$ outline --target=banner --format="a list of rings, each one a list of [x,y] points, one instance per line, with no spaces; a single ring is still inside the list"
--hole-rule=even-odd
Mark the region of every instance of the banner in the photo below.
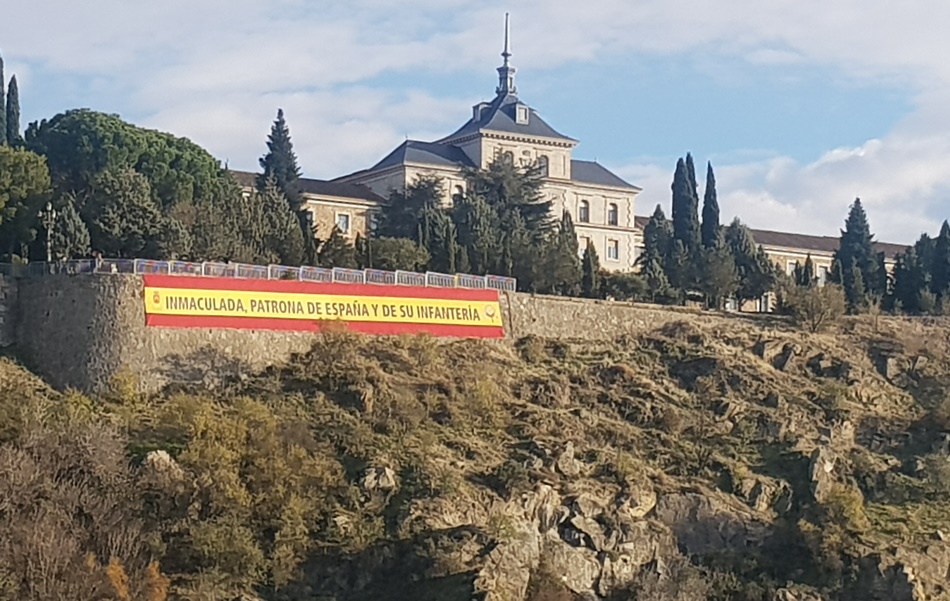
[[[325,321],[343,322],[349,330],[374,334],[427,333],[443,336],[499,338],[505,336],[498,290],[327,283],[157,275],[144,275],[146,325],[153,326],[192,328],[225,328],[317,331]]]

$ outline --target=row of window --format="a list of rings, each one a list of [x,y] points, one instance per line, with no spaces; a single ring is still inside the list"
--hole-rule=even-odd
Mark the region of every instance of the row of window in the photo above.
[[[817,267],[817,272],[815,276],[819,285],[822,286],[827,282],[829,274],[829,267],[822,265]],[[790,260],[786,262],[786,274],[790,276],[794,275],[795,270],[799,263],[800,262]]]
[[[537,159],[537,166],[540,171],[542,176],[549,176],[549,158],[545,155],[539,155]],[[505,151],[500,154],[502,158],[507,164],[514,165],[514,153],[511,151]],[[526,167],[530,165],[530,161],[522,159],[522,166]]]
[[[618,205],[614,203],[610,203],[608,206],[607,217],[607,225],[616,226],[619,224],[619,212]],[[578,221],[584,223],[590,223],[590,203],[583,199],[580,203],[579,208]]]
[[[613,239],[608,239],[606,242],[606,259],[613,261],[619,261],[619,240]],[[580,256],[582,257],[590,241],[590,238],[585,236],[579,236],[579,244],[578,251]]]

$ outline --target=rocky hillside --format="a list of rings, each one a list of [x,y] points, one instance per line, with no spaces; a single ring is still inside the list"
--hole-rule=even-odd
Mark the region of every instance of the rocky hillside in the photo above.
[[[264,372],[223,379],[206,372],[201,383],[142,398],[132,378],[119,377],[101,399],[53,391],[9,360],[0,365],[0,599],[187,599],[531,601],[585,599],[638,600],[916,600],[949,598],[950,546],[950,328],[944,321],[846,321],[834,334],[805,335],[782,322],[725,317],[710,326],[680,322],[604,344],[530,338],[513,344],[416,338],[370,338],[328,331],[309,352]]]

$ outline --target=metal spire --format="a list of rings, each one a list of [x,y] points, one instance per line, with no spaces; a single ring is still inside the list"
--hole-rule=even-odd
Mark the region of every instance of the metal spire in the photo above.
[[[497,69],[499,76],[499,84],[496,90],[496,94],[501,95],[515,95],[517,91],[514,84],[515,68],[509,65],[509,60],[511,56],[509,49],[509,13],[505,13],[505,34],[504,49],[501,55],[503,58],[503,65]]]
[[[505,17],[505,25],[504,48],[503,52],[501,55],[504,60],[504,66],[508,66],[509,58],[511,57],[511,53],[509,51],[509,13],[506,12]]]

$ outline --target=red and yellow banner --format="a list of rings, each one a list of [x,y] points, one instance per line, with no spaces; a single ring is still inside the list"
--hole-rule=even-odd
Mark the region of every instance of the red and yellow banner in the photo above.
[[[503,338],[504,332],[498,291],[489,289],[438,288],[268,280],[253,280],[155,275],[144,275],[146,325],[167,327],[226,328],[316,331],[327,321],[343,322],[349,330],[375,334],[427,333],[442,336]]]

